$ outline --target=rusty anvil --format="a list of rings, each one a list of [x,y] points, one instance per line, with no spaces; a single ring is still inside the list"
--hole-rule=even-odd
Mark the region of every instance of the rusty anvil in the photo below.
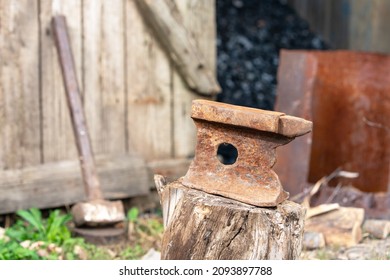
[[[295,138],[311,131],[312,127],[312,122],[282,113],[232,105],[206,100],[194,100],[192,104],[192,116],[197,128],[197,142],[195,156],[186,175],[181,180],[183,185],[209,193],[219,195],[249,204],[257,206],[273,207],[287,199],[289,194],[284,191],[277,175],[272,169],[276,161],[275,149],[279,146],[287,144]],[[237,151],[237,157],[233,164],[223,164],[217,156],[218,146],[231,144]]]

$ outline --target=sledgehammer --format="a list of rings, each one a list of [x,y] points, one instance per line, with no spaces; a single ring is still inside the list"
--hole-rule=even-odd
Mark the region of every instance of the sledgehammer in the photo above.
[[[71,210],[76,226],[103,226],[117,223],[125,220],[124,208],[121,201],[112,202],[103,199],[101,188],[96,169],[89,136],[86,124],[81,97],[78,84],[70,42],[67,29],[65,16],[60,15],[53,17],[52,24],[53,30],[64,82],[68,105],[70,112],[71,118],[81,166],[81,170],[87,201],[85,202],[76,203]]]

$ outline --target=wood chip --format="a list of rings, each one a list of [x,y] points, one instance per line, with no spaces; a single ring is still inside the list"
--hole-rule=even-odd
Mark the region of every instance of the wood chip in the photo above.
[[[320,232],[324,234],[326,245],[343,246],[349,247],[358,244],[362,238],[362,232],[361,228],[364,217],[364,209],[360,208],[354,208],[340,207],[339,209],[320,215],[311,218],[306,221],[305,230],[307,231]]]

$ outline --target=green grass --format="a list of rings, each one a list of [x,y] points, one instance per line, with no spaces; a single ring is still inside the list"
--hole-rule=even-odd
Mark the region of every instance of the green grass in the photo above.
[[[7,241],[3,240],[5,239],[0,239],[0,260],[35,260],[42,259],[37,253],[37,252],[27,249],[23,247],[17,242],[13,240]]]
[[[133,247],[128,247],[121,252],[119,257],[120,259],[129,260],[134,260],[139,259],[146,253],[145,251],[140,244],[137,244]]]
[[[73,219],[70,214],[61,214],[59,210],[52,211],[47,219],[43,219],[42,216],[41,211],[35,208],[31,208],[30,210],[18,210],[16,213],[20,218],[14,225],[6,230],[6,235],[12,239],[19,242],[24,240],[39,241],[44,241],[49,243],[53,243],[60,246],[63,242],[71,237],[71,233],[66,224]]]
[[[5,230],[5,238],[0,239],[0,260],[29,260],[52,259],[65,259],[69,260],[86,259],[96,260],[117,259],[140,259],[147,251],[151,247],[158,249],[159,244],[163,231],[163,227],[161,217],[151,218],[141,218],[138,208],[133,208],[128,211],[127,216],[131,233],[131,237],[128,243],[122,245],[122,247],[114,253],[108,248],[102,247],[87,243],[83,238],[73,237],[69,228],[69,223],[72,219],[71,215],[62,213],[58,210],[51,211],[46,219],[42,217],[41,211],[35,208],[27,210],[21,210],[16,213],[18,218],[14,224]]]

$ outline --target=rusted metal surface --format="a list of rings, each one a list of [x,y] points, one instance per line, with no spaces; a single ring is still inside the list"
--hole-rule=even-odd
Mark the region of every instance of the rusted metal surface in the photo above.
[[[260,206],[275,206],[288,198],[288,193],[284,191],[276,174],[272,169],[275,162],[275,148],[286,144],[298,136],[303,135],[311,131],[312,123],[299,118],[288,116],[282,113],[243,107],[203,100],[194,100],[192,107],[192,116],[197,128],[197,141],[195,157],[187,173],[181,180],[184,185],[210,193],[219,195],[253,205]],[[229,144],[237,148],[238,156],[233,164],[224,164],[220,162],[217,156],[218,147],[224,144]]]
[[[89,201],[77,204],[72,207],[72,212],[76,226],[87,225],[93,226],[116,223],[125,220],[124,212],[124,208],[121,201],[115,202],[107,201],[103,200],[100,183],[98,177],[88,131],[85,119],[82,102],[75,69],[74,62],[67,30],[66,20],[64,16],[58,15],[53,18],[52,23],[56,45],[58,52],[67,99],[77,146],[86,196]]]
[[[312,120],[311,95],[316,69],[316,60],[311,56],[298,52],[293,55],[289,55],[282,51],[281,56],[281,63],[278,69],[278,76],[277,99],[275,110],[279,110],[291,115],[301,117],[308,120]],[[288,145],[281,147],[277,150],[277,161],[274,168],[278,175],[284,187],[291,195],[295,195],[303,191],[308,185],[307,179],[309,175],[310,165],[309,160],[310,156],[312,137],[312,133],[303,136],[297,139]]]
[[[282,51],[278,77],[278,85],[276,109],[298,117],[302,117],[314,121],[313,133],[299,139],[290,145],[279,150],[278,162],[275,169],[278,173],[285,188],[293,194],[301,192],[308,181],[313,183],[340,167],[344,170],[360,173],[357,179],[342,179],[344,185],[351,184],[364,192],[388,192],[390,185],[390,79],[389,73],[390,67],[390,56],[377,54],[346,51]]]
[[[87,242],[98,245],[107,245],[116,244],[125,241],[127,237],[127,229],[122,223],[118,227],[100,228],[74,228],[73,233],[77,236],[84,238]]]

